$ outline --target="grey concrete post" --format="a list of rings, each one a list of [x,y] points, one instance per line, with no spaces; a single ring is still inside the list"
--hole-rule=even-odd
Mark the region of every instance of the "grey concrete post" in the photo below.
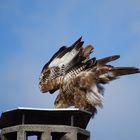
[[[39,140],[51,140],[51,133],[49,132],[43,132],[41,136],[41,139]]]
[[[0,130],[1,128],[0,140],[27,140],[28,136],[36,135],[37,136],[37,140],[89,140],[90,136],[90,132],[85,129],[91,117],[90,113],[85,111],[74,109],[76,110],[53,110],[47,109],[49,110],[43,109],[23,108],[20,108],[12,110],[2,113],[0,120]]]
[[[24,130],[20,129],[17,133],[17,140],[26,140],[26,134]]]

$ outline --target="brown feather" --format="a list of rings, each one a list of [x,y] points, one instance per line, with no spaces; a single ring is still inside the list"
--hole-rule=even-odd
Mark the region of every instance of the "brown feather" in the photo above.
[[[140,69],[133,67],[115,67],[115,69],[114,67],[112,71],[115,73],[116,77],[117,76],[127,75],[132,74],[140,73]]]
[[[97,64],[98,65],[104,65],[108,63],[109,62],[114,61],[120,58],[120,55],[115,55],[107,57],[100,59],[98,59]]]
[[[72,106],[74,106],[81,109],[84,109],[93,113],[93,116],[96,112],[96,110],[97,106],[102,107],[103,97],[103,93],[104,89],[101,84],[105,84],[111,81],[116,79],[120,76],[138,73],[140,73],[140,69],[133,67],[116,67],[106,64],[112,61],[114,61],[120,58],[120,56],[118,55],[114,55],[100,59],[96,60],[96,58],[95,57],[90,59],[90,55],[94,49],[92,45],[87,45],[84,49],[82,46],[84,42],[80,40],[83,38],[81,36],[78,40],[69,47],[63,47],[58,50],[44,67],[41,74],[39,84],[41,92],[45,92],[50,91],[48,92],[52,93],[59,89],[59,93],[54,103],[56,108],[66,108]],[[65,59],[64,55],[70,52],[70,56],[68,57],[69,59],[64,64],[69,68],[64,67],[62,68],[58,66],[55,60],[55,58],[62,58],[61,60],[64,61]],[[71,54],[71,52],[74,49],[79,50],[70,57],[73,52]],[[49,63],[50,65],[51,68],[49,68]],[[58,61],[59,63],[59,59],[57,59]],[[59,73],[63,73],[62,75]],[[52,63],[50,62],[53,61]]]

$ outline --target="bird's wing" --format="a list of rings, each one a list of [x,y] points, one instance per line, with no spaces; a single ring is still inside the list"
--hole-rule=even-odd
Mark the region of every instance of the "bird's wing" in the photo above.
[[[58,107],[66,107],[73,106],[84,109],[90,111],[94,113],[95,111],[96,106],[98,106],[102,107],[103,95],[104,88],[103,88],[101,84],[104,84],[113,80],[114,80],[120,76],[125,75],[137,73],[139,73],[140,71],[138,68],[132,67],[114,67],[110,65],[107,65],[108,62],[113,61],[119,58],[119,56],[117,55],[113,55],[115,56],[112,56],[97,60],[96,63],[92,63],[94,59],[90,59],[90,60],[86,62],[87,66],[85,66],[85,70],[79,71],[81,72],[76,73],[76,70],[73,71],[69,73],[65,76],[63,85],[61,88],[61,92],[56,99],[55,106]],[[71,78],[66,78],[69,77]],[[91,60],[91,64],[90,62]]]
[[[81,52],[83,43],[85,42],[81,41],[82,38],[79,38],[76,42],[69,47],[63,47],[58,50],[49,61],[43,68],[39,79],[39,87],[42,93],[47,92],[48,92],[52,93],[58,89],[59,87],[60,82],[62,78],[72,67],[78,63],[79,59],[79,53]]]
[[[58,108],[66,108],[72,106],[76,107],[77,108],[84,109],[93,113],[92,114],[93,116],[96,112],[96,107],[97,105],[102,106],[102,101],[103,95],[102,97],[101,91],[97,91],[97,89],[96,85],[93,81],[92,74],[94,74],[88,71],[81,71],[81,72],[72,78],[64,80],[63,86],[60,88],[60,92],[57,97],[54,103],[55,107]],[[92,82],[91,80],[92,78]],[[92,91],[93,90],[95,91]]]
[[[113,55],[115,56],[112,56],[104,58],[97,60],[96,67],[93,67],[92,70],[93,73],[96,73],[96,77],[98,81],[98,83],[102,83],[103,84],[109,82],[118,78],[121,76],[126,75],[138,73],[140,73],[140,69],[139,69],[135,67],[115,67],[107,64],[107,63],[115,60],[119,58],[121,56],[117,55]]]

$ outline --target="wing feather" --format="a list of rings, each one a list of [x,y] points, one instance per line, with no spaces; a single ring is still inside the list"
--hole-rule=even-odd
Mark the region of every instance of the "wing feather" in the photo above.
[[[81,36],[78,40],[69,47],[61,47],[45,65],[43,68],[39,78],[39,85],[40,91],[44,93],[49,91],[51,93],[55,92],[59,87],[61,83],[60,83],[61,81],[59,77],[65,75],[69,69],[70,69],[75,65],[77,64],[80,59],[77,57],[80,57],[79,53],[81,52],[82,46],[84,42],[80,40],[83,38]],[[53,81],[54,85],[50,86]]]
[[[45,65],[43,68],[40,76],[39,87],[42,92],[48,92],[53,93],[57,90],[59,89],[59,93],[54,103],[56,108],[64,108],[68,107],[73,106],[90,111],[94,114],[96,113],[96,108],[97,106],[102,107],[102,103],[104,98],[104,89],[102,85],[107,83],[120,77],[120,76],[138,73],[140,73],[140,69],[133,67],[115,67],[111,65],[108,64],[109,62],[114,61],[120,58],[120,56],[118,55],[114,55],[100,59],[96,60],[96,58],[95,57],[90,59],[90,54],[94,50],[93,46],[89,45],[88,45],[84,48],[82,47],[84,42],[82,40],[81,42],[82,38],[81,36],[78,40],[69,47],[64,46],[59,49]]]
[[[125,75],[137,73],[139,73],[140,71],[138,68],[132,67],[116,67],[109,65],[107,65],[108,62],[113,61],[119,58],[121,56],[117,55],[113,55],[115,56],[111,56],[104,58],[100,59],[96,61],[92,58],[85,63],[85,69],[76,73],[76,70],[72,71],[68,75],[69,78],[65,78],[65,80],[63,82],[63,86],[61,87],[61,91],[63,92],[59,93],[64,95],[62,96],[65,97],[64,104],[62,98],[56,98],[55,106],[58,107],[58,106],[63,107],[63,106],[68,107],[73,105],[73,106],[84,109],[90,111],[94,114],[95,114],[96,110],[94,109],[98,106],[102,107],[102,105],[104,97],[103,95],[104,89],[101,84],[104,84],[116,79],[120,76]],[[58,96],[59,97],[61,95],[58,95]],[[67,77],[67,74],[66,76],[64,77]],[[93,61],[94,60],[94,64]]]

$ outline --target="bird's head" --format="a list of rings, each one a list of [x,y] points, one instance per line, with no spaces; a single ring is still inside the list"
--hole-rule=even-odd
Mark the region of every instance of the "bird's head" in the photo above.
[[[46,68],[41,74],[39,78],[39,88],[42,93],[48,92],[53,93],[54,92],[59,88],[61,76],[57,77],[56,76],[54,77],[51,71],[53,70],[50,68]]]

